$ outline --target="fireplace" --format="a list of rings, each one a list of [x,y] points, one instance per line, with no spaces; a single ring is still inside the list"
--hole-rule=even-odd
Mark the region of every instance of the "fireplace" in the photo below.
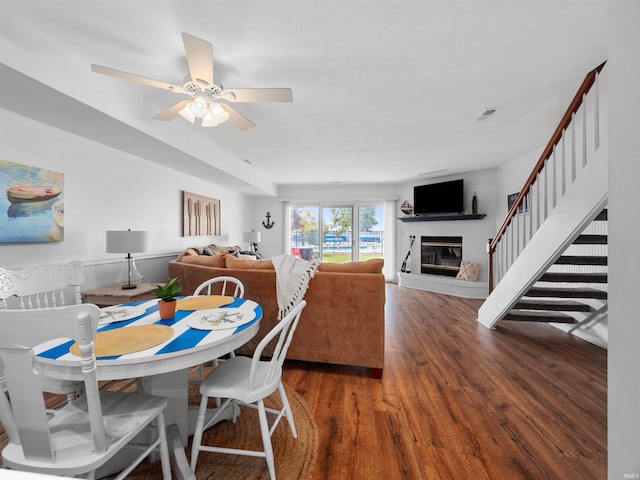
[[[462,237],[448,236],[421,236],[421,273],[441,275],[454,277],[458,274],[460,265],[462,258]]]

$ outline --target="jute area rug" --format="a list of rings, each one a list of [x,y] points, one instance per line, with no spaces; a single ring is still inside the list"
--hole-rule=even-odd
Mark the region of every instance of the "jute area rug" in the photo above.
[[[311,478],[318,453],[318,434],[317,427],[306,402],[292,389],[284,385],[292,409],[298,436],[294,439],[285,417],[280,422],[272,436],[276,473],[278,480],[307,480]],[[197,480],[221,479],[230,480],[268,480],[269,476],[265,458],[200,452],[196,473]],[[243,407],[235,424],[229,421],[224,421],[210,428],[204,435],[204,442],[232,448],[262,450],[262,445],[257,410]],[[162,477],[160,464],[144,462],[126,478],[137,480],[156,480]],[[129,381],[112,382],[104,387],[111,390],[135,391],[135,381]],[[197,387],[192,385],[189,392],[189,405],[199,405],[200,396]],[[280,408],[280,400],[277,393],[265,400],[266,407]],[[7,444],[7,438],[5,431],[0,424],[0,450]],[[58,402],[60,397],[48,395],[47,402]],[[191,438],[185,452],[190,459]]]

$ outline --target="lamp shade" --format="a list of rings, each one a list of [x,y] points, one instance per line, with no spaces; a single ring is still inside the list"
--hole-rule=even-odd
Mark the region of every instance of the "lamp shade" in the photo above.
[[[244,232],[243,235],[243,240],[244,242],[253,243],[260,243],[261,239],[261,233],[259,232],[252,231],[250,232]]]
[[[126,231],[106,231],[106,253],[133,253],[144,252],[148,250],[149,240],[149,231],[134,231],[128,230]]]

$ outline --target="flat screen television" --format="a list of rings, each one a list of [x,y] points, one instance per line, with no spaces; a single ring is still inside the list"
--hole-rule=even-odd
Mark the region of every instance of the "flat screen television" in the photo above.
[[[414,186],[414,215],[448,214],[458,214],[464,212],[463,179],[418,186]]]

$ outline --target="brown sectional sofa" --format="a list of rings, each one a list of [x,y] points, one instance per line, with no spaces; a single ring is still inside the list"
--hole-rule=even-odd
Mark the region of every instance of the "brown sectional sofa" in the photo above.
[[[362,262],[350,262],[342,264],[321,263],[304,297],[308,304],[303,313],[286,358],[312,362],[363,367],[371,369],[372,376],[380,378],[384,367],[385,305],[385,280],[382,272],[383,260],[378,259]],[[169,276],[180,278],[186,294],[191,294],[200,283],[212,277],[226,275],[235,277],[242,281],[245,287],[245,298],[256,301],[263,307],[264,313],[259,332],[255,338],[236,352],[249,355],[263,336],[270,330],[277,320],[278,308],[276,296],[276,273],[270,260],[242,260],[222,252],[229,251],[232,247],[214,249],[209,246],[209,255],[198,255],[203,249],[188,249],[177,258],[169,262]]]

